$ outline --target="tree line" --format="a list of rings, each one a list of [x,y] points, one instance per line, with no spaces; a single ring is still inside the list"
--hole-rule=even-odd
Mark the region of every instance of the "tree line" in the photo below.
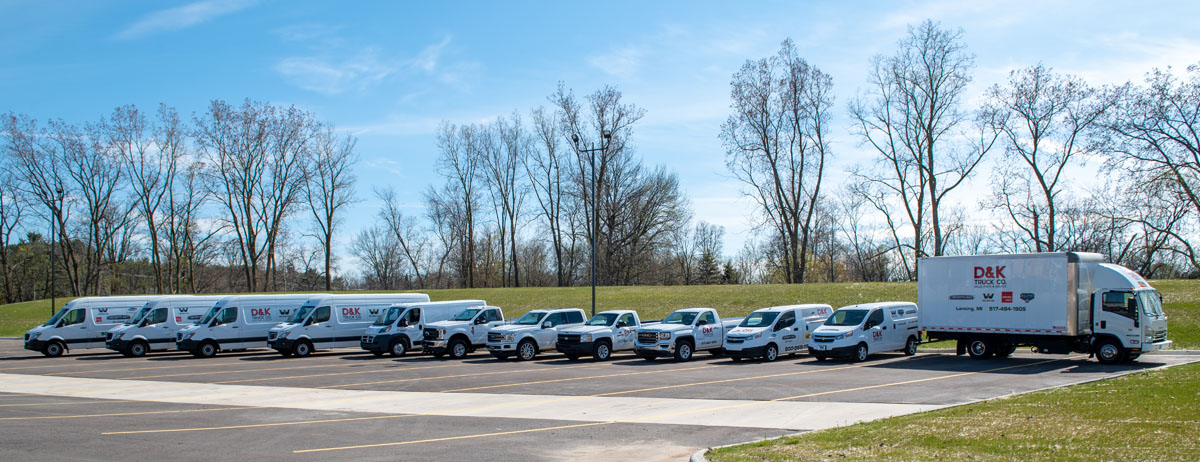
[[[753,283],[914,280],[920,257],[1001,252],[1093,251],[1150,277],[1195,277],[1200,258],[1193,244],[1200,218],[1200,135],[1200,63],[1179,74],[1171,69],[1149,71],[1143,82],[1096,86],[1040,63],[1015,70],[974,100],[967,100],[975,63],[960,31],[927,21],[909,28],[893,54],[873,57],[866,85],[840,110],[833,96],[833,78],[805,60],[790,39],[773,56],[747,60],[731,78],[729,116],[714,135],[724,148],[727,171],[754,206],[756,235],[730,257],[724,257],[724,228],[693,219],[692,207],[670,168],[645,164],[636,144],[636,127],[647,112],[610,85],[579,97],[561,82],[542,105],[479,123],[444,122],[437,130],[436,179],[419,198],[403,197],[387,186],[369,191],[382,204],[373,222],[349,237],[338,237],[346,208],[362,199],[353,172],[359,162],[356,141],[305,110],[249,100],[236,104],[218,100],[188,120],[164,104],[151,114],[126,105],[93,122],[39,121],[21,114],[4,114],[0,188],[0,270],[6,302],[59,295],[586,285],[591,277],[591,244],[595,242],[596,278],[599,285]],[[842,148],[831,141],[846,134],[830,121],[847,116],[851,122],[850,136],[872,158],[844,172],[829,171]],[[335,276],[341,239],[360,266]]]

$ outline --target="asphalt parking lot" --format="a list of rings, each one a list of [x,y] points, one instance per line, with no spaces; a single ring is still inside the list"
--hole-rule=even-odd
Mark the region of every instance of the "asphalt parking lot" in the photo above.
[[[557,460],[682,460],[699,448],[811,430],[1115,376],[1133,371],[1200,360],[1194,355],[1146,355],[1132,364],[1106,367],[1083,355],[1059,356],[1020,354],[1005,360],[978,361],[946,354],[878,355],[863,363],[818,362],[805,355],[785,357],[774,363],[732,361],[700,354],[692,362],[646,361],[621,353],[608,362],[572,361],[551,353],[530,362],[499,361],[480,351],[460,362],[417,355],[378,358],[357,350],[332,350],[304,358],[285,358],[265,349],[199,359],[180,353],[154,353],[145,358],[126,358],[106,350],[86,350],[56,359],[23,350],[19,340],[0,340],[0,444],[9,460],[113,460],[152,456],[174,460],[255,459],[457,460],[522,461]]]

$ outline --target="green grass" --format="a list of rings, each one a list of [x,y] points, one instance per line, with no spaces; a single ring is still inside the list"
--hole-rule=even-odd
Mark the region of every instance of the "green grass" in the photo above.
[[[722,462],[827,460],[850,461],[892,460],[897,461],[959,460],[990,461],[1031,460],[1077,461],[1116,460],[1200,460],[1200,409],[1195,406],[1200,390],[1200,364],[1192,364],[1132,374],[1118,378],[966,405],[721,449],[707,455],[709,461]]]
[[[703,306],[716,308],[723,317],[743,316],[756,309],[768,306],[805,303],[826,303],[836,307],[859,303],[893,300],[916,301],[916,283],[821,283],[817,284],[782,285],[645,286],[601,287],[597,289],[597,310],[614,309],[636,309],[643,319],[660,319],[676,308]],[[570,287],[566,288],[511,288],[426,290],[433,301],[478,298],[503,308],[507,317],[516,317],[532,309],[555,307],[576,307],[590,310],[590,287]],[[1166,303],[1164,308],[1169,317],[1170,335],[1177,349],[1200,349],[1200,280],[1160,280],[1151,282],[1164,296]],[[0,336],[17,336],[50,318],[48,299],[0,306]],[[949,343],[926,345],[934,347],[950,347]],[[70,299],[58,299],[59,307]]]

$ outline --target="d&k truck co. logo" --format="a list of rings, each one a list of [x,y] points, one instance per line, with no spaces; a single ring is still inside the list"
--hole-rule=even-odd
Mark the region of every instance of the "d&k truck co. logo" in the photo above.
[[[977,266],[973,268],[973,277],[974,287],[979,288],[1004,288],[1007,284],[1006,277],[1004,273],[1006,266]]]

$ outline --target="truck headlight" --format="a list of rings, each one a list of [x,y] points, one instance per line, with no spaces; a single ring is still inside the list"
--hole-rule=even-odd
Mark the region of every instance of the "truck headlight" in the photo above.
[[[510,342],[514,341],[516,335],[512,334],[505,334],[503,338],[505,342]]]
[[[847,338],[851,336],[852,332],[846,332],[834,336],[833,339],[835,340],[839,340]]]
[[[437,332],[437,339],[444,339],[446,334],[446,333],[445,329],[438,329]]]
[[[586,334],[583,338],[582,340],[585,342],[591,342],[593,341],[593,337],[592,334]]]
[[[672,337],[670,332],[659,332],[658,335],[658,339],[661,340],[668,340]]]
[[[195,333],[196,332],[189,332],[182,338],[186,339],[184,340],[191,339]]]
[[[752,338],[756,339],[761,338],[763,334],[762,332],[759,332]]]
[[[385,333],[390,331],[392,327],[390,324],[379,331],[380,334]]]

